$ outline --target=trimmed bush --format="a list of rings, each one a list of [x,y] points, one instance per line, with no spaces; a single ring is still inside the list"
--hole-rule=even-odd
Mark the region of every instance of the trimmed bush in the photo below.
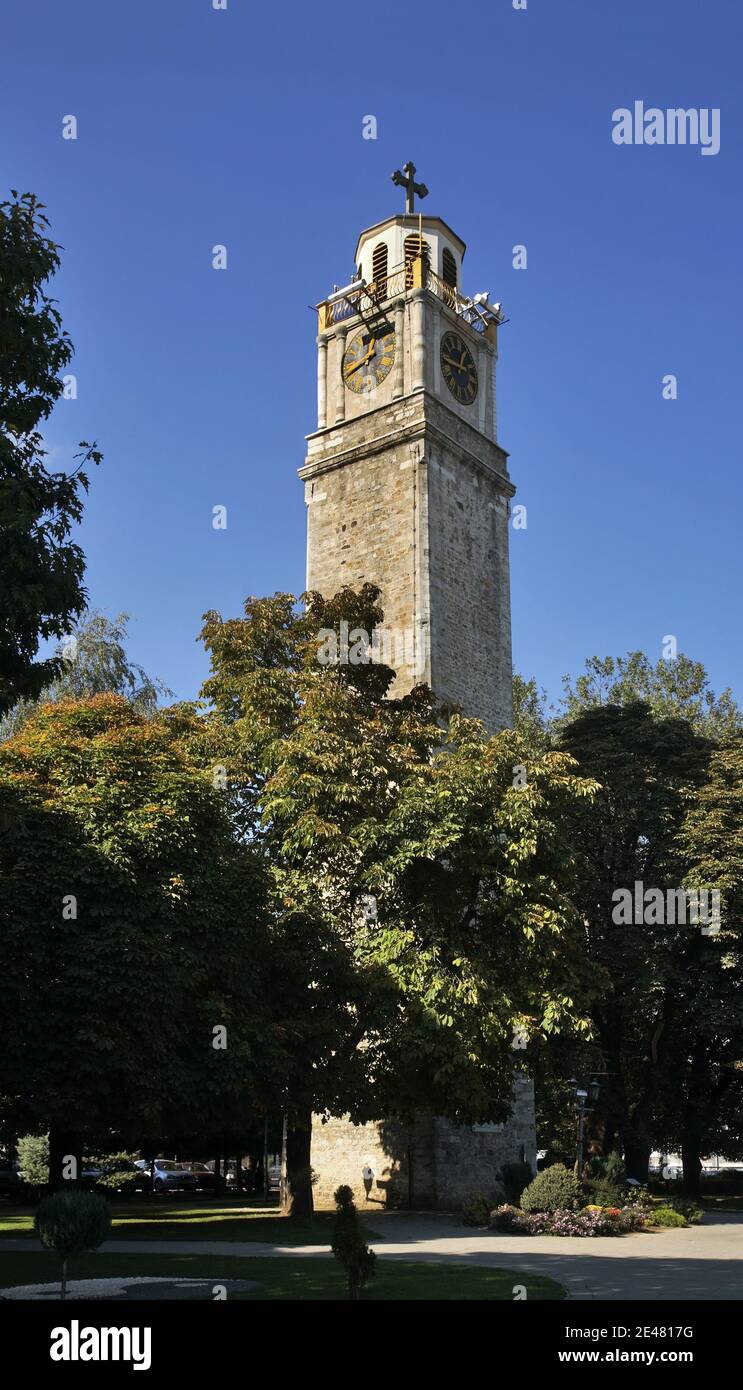
[[[562,1164],[556,1164],[540,1172],[525,1189],[521,1198],[522,1209],[528,1212],[552,1212],[560,1210],[573,1210],[579,1206],[582,1196],[582,1190],[574,1174]]]
[[[67,1263],[69,1258],[97,1248],[106,1238],[111,1226],[110,1208],[108,1202],[98,1194],[77,1189],[55,1193],[43,1199],[40,1203],[35,1216],[35,1230],[44,1246],[58,1254],[62,1261],[61,1298],[66,1297]]]
[[[334,1256],[342,1265],[346,1273],[349,1300],[359,1300],[361,1290],[375,1273],[376,1255],[367,1244],[361,1230],[351,1188],[342,1184],[335,1192],[336,1211],[331,1248]]]
[[[671,1206],[662,1206],[655,1209],[650,1219],[652,1223],[657,1226],[673,1228],[685,1227],[687,1224],[686,1218],[679,1212],[675,1211]]]
[[[503,1165],[500,1171],[500,1176],[503,1184],[506,1202],[510,1204],[518,1204],[523,1192],[533,1179],[532,1167],[526,1162],[512,1162]]]

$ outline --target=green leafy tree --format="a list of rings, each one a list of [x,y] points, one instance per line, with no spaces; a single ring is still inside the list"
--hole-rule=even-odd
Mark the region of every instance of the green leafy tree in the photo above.
[[[66,1299],[68,1262],[70,1258],[98,1248],[108,1236],[111,1224],[110,1205],[101,1195],[73,1189],[49,1195],[40,1202],[35,1218],[35,1230],[44,1246],[60,1256],[62,1264],[60,1297]]]
[[[720,893],[720,919],[694,931],[679,943],[672,989],[676,1030],[682,1044],[675,1049],[667,1070],[662,1121],[666,1138],[681,1148],[686,1192],[698,1195],[702,1156],[713,1151],[738,1156],[743,1138],[743,878],[743,737],[730,738],[712,753],[706,781],[691,801],[677,840],[686,864],[685,884],[690,890]]]
[[[563,681],[562,722],[571,721],[590,709],[612,705],[625,706],[639,701],[647,704],[658,719],[682,718],[686,720],[698,734],[715,740],[742,732],[743,718],[730,690],[726,688],[719,697],[712,691],[705,667],[682,653],[672,659],[661,658],[654,666],[643,652],[636,651],[619,658],[593,656],[585,662],[585,671],[574,680],[566,676]]]
[[[102,458],[95,444],[80,443],[77,466],[70,474],[49,471],[39,425],[47,417],[64,390],[63,373],[72,356],[72,346],[55,303],[44,288],[60,265],[59,248],[48,236],[43,206],[32,193],[19,196],[13,190],[12,200],[0,204],[0,716],[22,698],[33,698],[62,672],[60,658],[37,659],[41,639],[62,638],[73,619],[85,609],[84,558],[81,548],[69,538],[83,514],[83,495],[88,489],[87,465]]]
[[[11,1099],[19,1129],[50,1129],[52,1183],[59,1183],[64,1155],[80,1156],[84,1138],[115,1128],[123,1132],[173,1132],[218,1125],[260,1091],[260,1079],[280,1072],[261,971],[268,949],[262,868],[253,850],[236,842],[220,788],[189,752],[199,722],[187,708],[176,707],[148,720],[120,695],[43,705],[0,750],[0,872],[3,926],[0,947],[0,1092]]]
[[[285,1107],[290,1117],[287,1151],[291,1210],[311,1210],[311,1112],[349,1113],[353,1119],[407,1118],[425,1108],[461,1122],[506,1119],[523,1054],[513,1047],[517,1032],[535,1049],[553,1032],[585,1032],[584,998],[591,985],[578,953],[579,923],[569,896],[570,856],[561,828],[566,804],[592,793],[563,752],[535,756],[513,730],[489,740],[479,723],[456,716],[443,721],[424,687],[397,701],[388,695],[394,672],[379,663],[321,664],[317,639],[343,622],[368,634],[383,623],[376,589],[368,585],[357,594],[347,589],[328,602],[310,594],[302,611],[289,596],[247,601],[244,619],[226,622],[208,613],[203,634],[213,666],[203,692],[213,715],[204,724],[202,755],[224,759],[236,825],[265,858],[272,885],[282,991],[288,1007],[284,1037],[291,1040]]]
[[[46,1187],[49,1177],[49,1137],[45,1134],[32,1134],[19,1137],[17,1144],[17,1150],[19,1165],[24,1181],[32,1187]]]
[[[0,741],[16,734],[34,711],[43,703],[82,698],[103,693],[119,694],[131,701],[134,706],[147,716],[154,715],[160,696],[171,696],[172,692],[159,680],[151,678],[143,668],[129,659],[125,645],[128,633],[129,614],[120,613],[113,621],[100,612],[93,611],[85,613],[58,647],[54,657],[61,663],[61,674],[32,700],[21,699],[0,721]]]
[[[585,925],[586,952],[609,983],[591,1008],[604,1063],[601,1098],[593,1113],[589,1148],[609,1153],[620,1138],[630,1175],[645,1179],[658,1110],[672,1061],[684,1047],[685,1027],[677,1009],[679,982],[691,968],[693,928],[684,923],[616,921],[616,890],[625,889],[633,895],[636,882],[665,892],[682,886],[688,864],[678,838],[690,800],[704,784],[711,747],[685,720],[660,718],[644,703],[591,707],[564,727],[562,746],[575,758],[582,773],[602,785],[587,816],[579,802],[571,809],[572,841],[576,848],[576,897]]]

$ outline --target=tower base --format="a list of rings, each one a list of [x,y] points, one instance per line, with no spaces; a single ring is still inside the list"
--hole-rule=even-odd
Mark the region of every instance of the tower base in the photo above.
[[[313,1120],[312,1167],[317,1177],[313,1190],[315,1203],[319,1208],[333,1206],[333,1193],[341,1183],[350,1186],[359,1207],[458,1209],[468,1195],[478,1191],[489,1197],[495,1193],[500,1167],[507,1162],[527,1161],[536,1174],[536,1135],[533,1081],[525,1078],[515,1082],[513,1111],[508,1121],[498,1125],[460,1126],[440,1117],[422,1116],[410,1125],[388,1120],[355,1125],[348,1117]],[[370,1167],[374,1173],[367,1201],[362,1170]]]

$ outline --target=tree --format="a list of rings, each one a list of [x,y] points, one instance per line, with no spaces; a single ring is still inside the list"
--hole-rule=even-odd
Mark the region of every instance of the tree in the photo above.
[[[676,1024],[684,1045],[676,1051],[667,1079],[664,1114],[666,1132],[681,1148],[686,1192],[698,1196],[703,1154],[728,1150],[736,1157],[742,1137],[743,1090],[743,737],[730,738],[712,753],[707,779],[691,802],[678,838],[686,863],[685,885],[692,890],[720,894],[719,922],[693,932],[678,948],[674,986]]]
[[[206,614],[203,636],[213,667],[203,692],[212,712],[204,733],[227,766],[235,825],[263,855],[272,885],[281,987],[288,1004],[284,1036],[291,1058],[286,1076],[290,1207],[297,1215],[311,1211],[311,1113],[351,1114],[352,1119],[409,1118],[423,1108],[464,1123],[507,1118],[514,1079],[525,1057],[513,1044],[518,1033],[535,1049],[550,1033],[585,1031],[584,1000],[591,987],[577,950],[578,921],[567,891],[571,860],[561,829],[565,805],[593,791],[562,752],[535,756],[512,730],[489,740],[479,723],[454,715],[445,721],[424,687],[397,701],[387,695],[395,673],[382,664],[362,659],[325,665],[318,658],[320,634],[341,629],[371,633],[383,623],[376,589],[366,585],[358,594],[346,589],[329,601],[310,594],[300,612],[290,595],[246,602],[244,619],[222,622],[217,614]]]
[[[60,1298],[64,1300],[66,1295],[68,1259],[99,1247],[109,1234],[111,1223],[110,1204],[99,1194],[74,1190],[54,1193],[42,1199],[35,1216],[35,1230],[43,1245],[60,1256],[62,1265]]]
[[[107,693],[118,694],[130,700],[134,706],[147,716],[154,715],[160,695],[169,696],[173,694],[159,679],[152,679],[143,668],[129,659],[124,645],[128,634],[129,615],[121,612],[113,621],[98,611],[87,611],[56,650],[55,658],[61,662],[61,674],[32,700],[20,699],[0,721],[0,741],[16,734],[33,712],[46,703]]]
[[[95,444],[82,441],[73,473],[49,472],[39,423],[48,417],[64,389],[63,371],[72,358],[72,346],[54,301],[44,287],[60,265],[59,248],[46,234],[49,223],[35,195],[12,192],[12,201],[0,203],[0,596],[0,716],[21,698],[32,698],[62,672],[59,657],[37,660],[40,640],[64,636],[69,623],[85,609],[84,558],[81,548],[70,539],[73,525],[82,519],[82,494],[88,490],[87,464],[98,464],[102,456]]]
[[[562,723],[573,720],[589,709],[612,705],[624,706],[637,702],[646,703],[658,719],[683,718],[700,735],[715,740],[743,731],[743,719],[729,688],[717,697],[710,686],[709,678],[703,665],[681,653],[672,659],[661,658],[654,666],[640,650],[619,658],[593,656],[585,662],[585,671],[574,680],[567,676],[563,680]]]
[[[18,1128],[50,1131],[51,1180],[58,1184],[65,1155],[79,1158],[85,1137],[111,1131],[177,1131],[217,1125],[261,1093],[262,1080],[281,1071],[261,970],[269,949],[260,863],[252,849],[235,842],[221,791],[189,752],[199,721],[187,707],[176,707],[148,720],[121,696],[103,695],[41,707],[16,737],[0,746],[0,869],[3,927],[0,943],[0,1093],[12,1099]]]
[[[376,1255],[367,1244],[361,1230],[351,1188],[342,1184],[335,1192],[336,1211],[331,1248],[334,1256],[342,1265],[346,1273],[348,1297],[352,1300],[358,1300],[362,1289],[375,1274]]]
[[[571,809],[572,841],[576,848],[576,898],[586,926],[585,942],[588,959],[601,967],[610,985],[593,1004],[592,1013],[606,1071],[600,1103],[593,1115],[594,1141],[599,1123],[602,1152],[610,1153],[620,1135],[629,1172],[640,1179],[646,1177],[655,1124],[668,1073],[685,1047],[686,1029],[677,1007],[680,974],[692,967],[689,942],[694,931],[686,924],[667,921],[617,921],[615,893],[622,888],[634,896],[637,882],[665,894],[682,886],[688,865],[678,838],[690,799],[704,784],[711,747],[685,720],[656,717],[646,703],[591,707],[565,726],[561,744],[576,760],[582,774],[602,784],[588,815],[579,802]]]

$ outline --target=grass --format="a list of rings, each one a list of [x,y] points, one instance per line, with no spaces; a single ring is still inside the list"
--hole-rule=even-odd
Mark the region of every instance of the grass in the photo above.
[[[296,1300],[333,1301],[345,1298],[343,1272],[334,1260],[308,1257],[223,1257],[195,1255],[117,1255],[91,1254],[70,1261],[69,1279],[75,1279],[121,1275],[195,1277],[214,1279],[215,1284],[227,1279],[254,1279],[260,1284],[256,1290],[231,1296],[245,1301]],[[564,1299],[566,1291],[551,1279],[522,1272],[456,1265],[378,1259],[376,1277],[365,1292],[364,1301],[513,1301],[513,1287],[519,1283],[526,1286],[528,1300],[537,1301]],[[0,1287],[56,1281],[59,1277],[59,1260],[49,1253],[23,1252],[0,1255]]]
[[[231,1200],[208,1198],[201,1202],[180,1201],[171,1196],[129,1203],[115,1201],[112,1205],[112,1224],[111,1239],[142,1240],[209,1240],[263,1242],[285,1245],[328,1244],[333,1212],[316,1213],[312,1222],[290,1219],[282,1215],[275,1206],[253,1201],[248,1206],[246,1198]],[[33,1208],[9,1208],[0,1212],[0,1235],[33,1238]],[[366,1228],[366,1239],[381,1240],[377,1233]]]

